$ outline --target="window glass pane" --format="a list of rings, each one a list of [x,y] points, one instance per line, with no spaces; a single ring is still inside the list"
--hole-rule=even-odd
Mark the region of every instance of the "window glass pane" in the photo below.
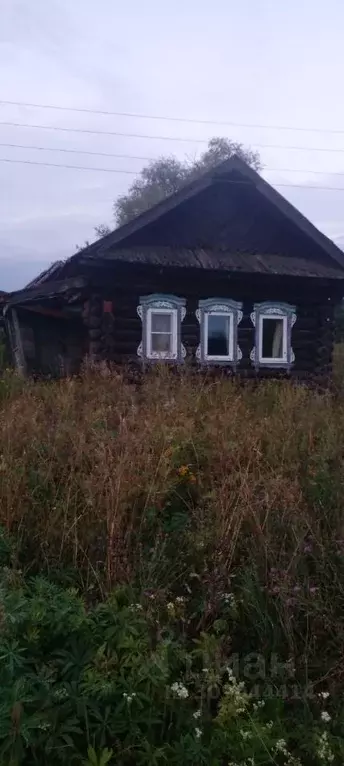
[[[229,352],[230,316],[221,316],[214,314],[208,314],[208,325],[207,352],[208,356],[228,356]]]
[[[151,326],[152,332],[158,332],[167,333],[171,332],[172,317],[171,313],[162,313],[160,314],[152,313],[151,320]]]
[[[171,352],[171,348],[172,336],[168,333],[153,333],[151,336],[151,347],[153,352]]]
[[[262,323],[262,354],[263,358],[283,358],[283,319],[270,317],[272,318],[263,318]]]

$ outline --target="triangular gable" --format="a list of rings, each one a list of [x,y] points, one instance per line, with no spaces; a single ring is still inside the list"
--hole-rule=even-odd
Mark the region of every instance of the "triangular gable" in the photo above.
[[[92,255],[103,255],[109,250],[121,244],[130,236],[151,224],[186,201],[204,190],[225,175],[232,172],[240,173],[244,181],[252,184],[259,193],[264,197],[305,235],[328,257],[344,268],[344,253],[327,237],[323,234],[303,215],[252,168],[237,155],[233,156],[205,173],[200,177],[187,184],[177,192],[140,215],[128,223],[121,226],[83,250],[78,254],[83,256]]]

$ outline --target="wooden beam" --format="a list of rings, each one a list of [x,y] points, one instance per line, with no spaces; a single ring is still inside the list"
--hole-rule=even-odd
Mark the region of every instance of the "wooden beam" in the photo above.
[[[14,361],[16,370],[22,375],[26,375],[26,362],[23,348],[20,327],[16,310],[12,308],[10,313],[9,322],[9,329],[10,339]]]

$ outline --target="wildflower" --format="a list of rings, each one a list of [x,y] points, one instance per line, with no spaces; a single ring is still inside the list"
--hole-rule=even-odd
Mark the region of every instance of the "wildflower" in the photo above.
[[[251,737],[252,735],[250,731],[248,730],[246,730],[240,729],[240,734],[243,740],[245,741]]]
[[[182,699],[186,699],[189,695],[189,693],[187,689],[182,683],[178,682],[174,682],[171,686],[171,689],[173,693],[175,693],[178,698]]]
[[[174,616],[175,612],[175,607],[173,603],[174,602],[170,602],[168,603],[167,604],[167,611],[170,616]]]
[[[201,710],[198,710],[193,713],[193,718],[195,719],[199,719],[201,716]]]
[[[230,710],[231,714],[239,714],[245,711],[249,702],[250,695],[245,691],[245,683],[243,682],[238,683],[237,679],[233,675],[229,676],[229,682],[224,687],[224,691],[221,706],[218,717],[223,719],[228,714],[228,710]]]
[[[200,728],[196,727],[195,730],[195,735],[198,740],[200,738],[202,734],[202,730]]]
[[[328,739],[328,732],[324,732],[319,738],[318,743],[317,754],[320,760],[326,763],[332,763],[334,759],[334,755],[330,746]]]
[[[126,701],[127,701],[128,705],[130,705],[134,697],[136,697],[136,693],[134,692],[130,693],[132,694],[124,693],[123,692],[123,696]]]
[[[321,720],[326,723],[328,723],[331,719],[331,718],[330,714],[326,711],[322,711],[321,714]]]
[[[59,701],[63,700],[67,698],[68,698],[68,693],[66,688],[59,688],[54,691],[54,698]]]
[[[178,596],[177,598],[176,596],[176,600],[175,598],[176,603],[180,604],[184,604],[185,600],[186,599],[182,596]]]
[[[257,708],[263,708],[265,705],[265,701],[262,699],[257,701]]]
[[[178,469],[178,473],[180,477],[186,477],[189,473],[189,468],[187,465],[183,465]]]
[[[226,605],[233,607],[235,606],[235,598],[233,594],[231,593],[224,593],[223,595],[223,599]]]
[[[328,698],[330,695],[331,694],[327,691],[322,691],[324,692],[320,692],[318,696],[324,700],[328,699]]]
[[[51,727],[51,723],[47,721],[42,721],[42,722],[38,724],[38,726],[39,730],[44,731],[48,731]]]
[[[278,752],[282,753],[284,755],[288,755],[287,745],[285,739],[281,738],[275,743],[275,751]]]

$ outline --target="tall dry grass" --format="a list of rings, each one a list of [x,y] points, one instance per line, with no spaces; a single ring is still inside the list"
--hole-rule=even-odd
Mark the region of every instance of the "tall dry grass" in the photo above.
[[[22,565],[30,571],[77,568],[85,586],[95,580],[103,590],[119,582],[139,582],[144,589],[179,589],[195,577],[203,587],[204,606],[200,624],[212,613],[218,594],[235,587],[240,594],[241,632],[237,639],[242,646],[277,646],[284,656],[296,655],[301,663],[321,666],[319,673],[340,679],[344,632],[344,399],[284,383],[267,383],[255,388],[241,386],[227,380],[200,380],[186,373],[176,376],[163,369],[150,374],[139,388],[128,384],[116,373],[87,371],[81,378],[49,383],[22,382],[7,373],[0,384],[0,522],[14,537]]]

